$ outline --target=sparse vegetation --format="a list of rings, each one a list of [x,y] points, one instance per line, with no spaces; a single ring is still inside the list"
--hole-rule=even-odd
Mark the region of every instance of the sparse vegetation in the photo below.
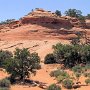
[[[81,16],[82,16],[82,12],[80,10],[72,9],[67,9],[69,10],[65,11],[65,15],[68,16],[73,17],[77,17],[77,18]]]
[[[89,72],[90,67],[89,62],[90,64],[90,46],[88,45],[78,45],[80,44],[76,45],[64,45],[60,43],[57,44],[53,46],[54,51],[53,53],[57,63],[64,65],[64,66],[67,70],[68,68],[72,71],[70,72],[73,72],[73,76],[70,75],[66,72],[60,69],[58,69],[54,71],[53,70],[50,74],[51,77],[55,77],[58,82],[58,83],[62,84],[65,88],[69,89],[74,88],[79,88],[81,83],[80,79],[79,78],[83,75],[86,77],[90,78],[90,70]],[[89,84],[89,79],[87,79],[85,80],[86,84],[90,85]],[[76,81],[76,83],[77,84],[73,83],[73,79],[75,83]]]
[[[47,54],[45,57],[44,64],[51,64],[56,63],[55,58],[53,54]]]
[[[74,45],[79,45],[80,44],[80,40],[77,36],[75,39],[74,37],[71,41],[71,44]]]
[[[65,88],[70,89],[72,88],[74,84],[72,80],[68,79],[67,79],[63,81],[62,84]]]
[[[56,70],[51,72],[50,75],[51,77],[55,77],[59,83],[60,83],[64,80],[68,78],[70,78],[69,74],[63,70],[59,69]]]
[[[87,85],[90,85],[90,78],[88,79],[86,79],[85,82]]]
[[[11,23],[11,22],[16,20],[14,19],[8,19],[4,21],[2,21],[1,20],[0,25],[7,24]]]
[[[90,74],[89,71],[88,71],[89,69],[87,68],[87,70],[86,70],[87,65],[81,66],[80,65],[77,65],[72,68],[71,71],[70,71],[72,74],[68,74],[68,71],[66,70],[65,72],[64,70],[61,69],[57,69],[57,70],[51,71],[50,75],[51,77],[55,77],[56,80],[56,79],[58,84],[62,84],[63,87],[67,88],[67,89],[72,89],[72,88],[80,88],[81,82],[79,78],[84,75],[85,77],[87,77],[87,79],[85,80],[85,83],[88,85],[90,84],[90,80],[89,79],[90,79]],[[88,72],[88,73],[87,72]],[[85,76],[86,75],[86,76]]]
[[[81,73],[75,73],[76,79],[77,77],[77,82],[78,82],[81,75]]]
[[[65,11],[65,15],[67,16],[74,17],[78,18],[80,20],[81,24],[85,24],[85,16],[83,16],[81,11],[76,9],[67,9],[69,10]]]
[[[0,90],[2,87],[2,90],[8,90],[9,89],[11,84],[9,80],[7,79],[4,79],[0,80]]]
[[[77,65],[73,67],[72,70],[74,73],[82,73],[83,71],[81,66],[79,65]]]
[[[68,77],[66,77],[61,75],[60,74],[57,78],[58,83],[60,83]]]
[[[57,16],[61,16],[61,11],[57,10],[56,9],[55,13]]]
[[[55,84],[51,84],[47,89],[48,90],[61,90],[61,87]]]

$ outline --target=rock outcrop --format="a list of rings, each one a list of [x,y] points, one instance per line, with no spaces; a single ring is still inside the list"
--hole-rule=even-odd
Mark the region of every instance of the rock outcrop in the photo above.
[[[86,24],[88,29],[89,28],[90,30],[90,20],[86,19]]]
[[[21,24],[20,20],[17,20],[12,22],[9,24],[9,26],[12,30],[13,29],[18,27],[22,25]]]
[[[22,24],[27,24],[31,23],[34,24],[38,24],[49,27],[49,26],[53,27],[50,25],[52,25],[56,26],[52,28],[54,28],[59,27],[57,28],[66,27],[72,27],[72,23],[71,25],[70,21],[58,16],[54,13],[52,13],[49,11],[45,11],[42,9],[36,9],[36,10],[31,12],[31,13],[26,16],[22,18],[21,19]]]
[[[68,29],[74,27],[86,27],[84,23],[82,25],[82,22],[79,22],[81,21],[76,18],[74,18],[67,16],[60,16],[62,17],[55,15],[57,14],[50,12],[52,11],[46,11],[42,9],[37,8],[36,10],[35,8],[35,10],[31,12],[27,15],[23,17],[19,20],[17,21],[13,21],[9,24],[7,26],[12,29],[16,28],[22,25],[29,24],[35,24],[50,28],[61,29],[59,28],[64,28]],[[0,27],[1,29],[2,27],[3,26]]]

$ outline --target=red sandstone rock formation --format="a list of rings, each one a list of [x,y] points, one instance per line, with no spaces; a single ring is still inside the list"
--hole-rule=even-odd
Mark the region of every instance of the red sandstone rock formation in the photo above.
[[[72,25],[69,20],[67,20],[61,17],[59,17],[54,13],[49,12],[51,11],[45,11],[41,9],[36,9],[36,10],[32,12],[28,15],[22,18],[21,21],[22,24],[29,24],[30,23],[35,24],[39,24],[45,26],[51,25],[55,25],[56,27],[56,25],[61,28],[62,27],[67,27],[65,26],[72,27]]]
[[[21,26],[21,24],[20,20],[16,20],[18,21],[14,21],[9,24],[9,27],[12,29],[16,28],[20,26]]]
[[[57,14],[50,12],[52,11],[46,11],[42,9],[37,8],[37,9],[31,12],[27,15],[23,17],[19,20],[18,21],[14,21],[7,25],[9,28],[13,29],[25,24],[36,24],[44,26],[50,28],[57,28],[55,29],[62,28],[66,28],[69,29],[67,28],[78,27],[85,27],[85,24],[83,24],[76,18],[72,18],[68,16],[64,16],[60,17],[56,15]],[[0,26],[1,28],[3,27],[1,26]]]
[[[30,24],[28,23],[37,24],[43,25],[48,27],[51,23],[51,25],[55,25],[56,26],[57,24],[57,27],[61,28],[62,27],[70,27],[68,28],[73,27],[85,27],[85,26],[84,22],[83,25],[77,18],[73,18],[68,16],[64,16],[60,17],[56,15],[56,14],[49,11],[46,11],[42,9],[35,9],[37,10],[33,11],[27,15],[25,17],[21,18],[21,23],[24,24]]]

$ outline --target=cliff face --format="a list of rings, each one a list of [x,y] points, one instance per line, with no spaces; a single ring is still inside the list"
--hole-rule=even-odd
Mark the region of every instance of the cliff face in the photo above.
[[[21,20],[22,24],[27,24],[31,23],[32,24],[36,24],[41,25],[47,27],[51,27],[51,29],[54,25],[55,26],[54,29],[57,25],[57,29],[59,26],[59,28],[64,27],[72,27],[72,24],[67,20],[62,19],[58,19],[50,17],[44,17],[46,16],[42,17],[34,17],[28,18],[24,18]]]

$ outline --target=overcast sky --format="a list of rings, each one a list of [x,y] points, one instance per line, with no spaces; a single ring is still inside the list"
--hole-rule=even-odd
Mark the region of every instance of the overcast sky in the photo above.
[[[23,16],[30,12],[32,9],[38,8],[42,8],[46,10],[49,10],[53,12],[56,10],[60,10],[62,13],[63,15],[64,13],[64,12],[70,8],[74,8],[82,11],[83,13],[83,15],[88,15],[86,14],[90,13],[90,0],[0,0],[0,21],[2,21],[8,19],[18,19]]]

